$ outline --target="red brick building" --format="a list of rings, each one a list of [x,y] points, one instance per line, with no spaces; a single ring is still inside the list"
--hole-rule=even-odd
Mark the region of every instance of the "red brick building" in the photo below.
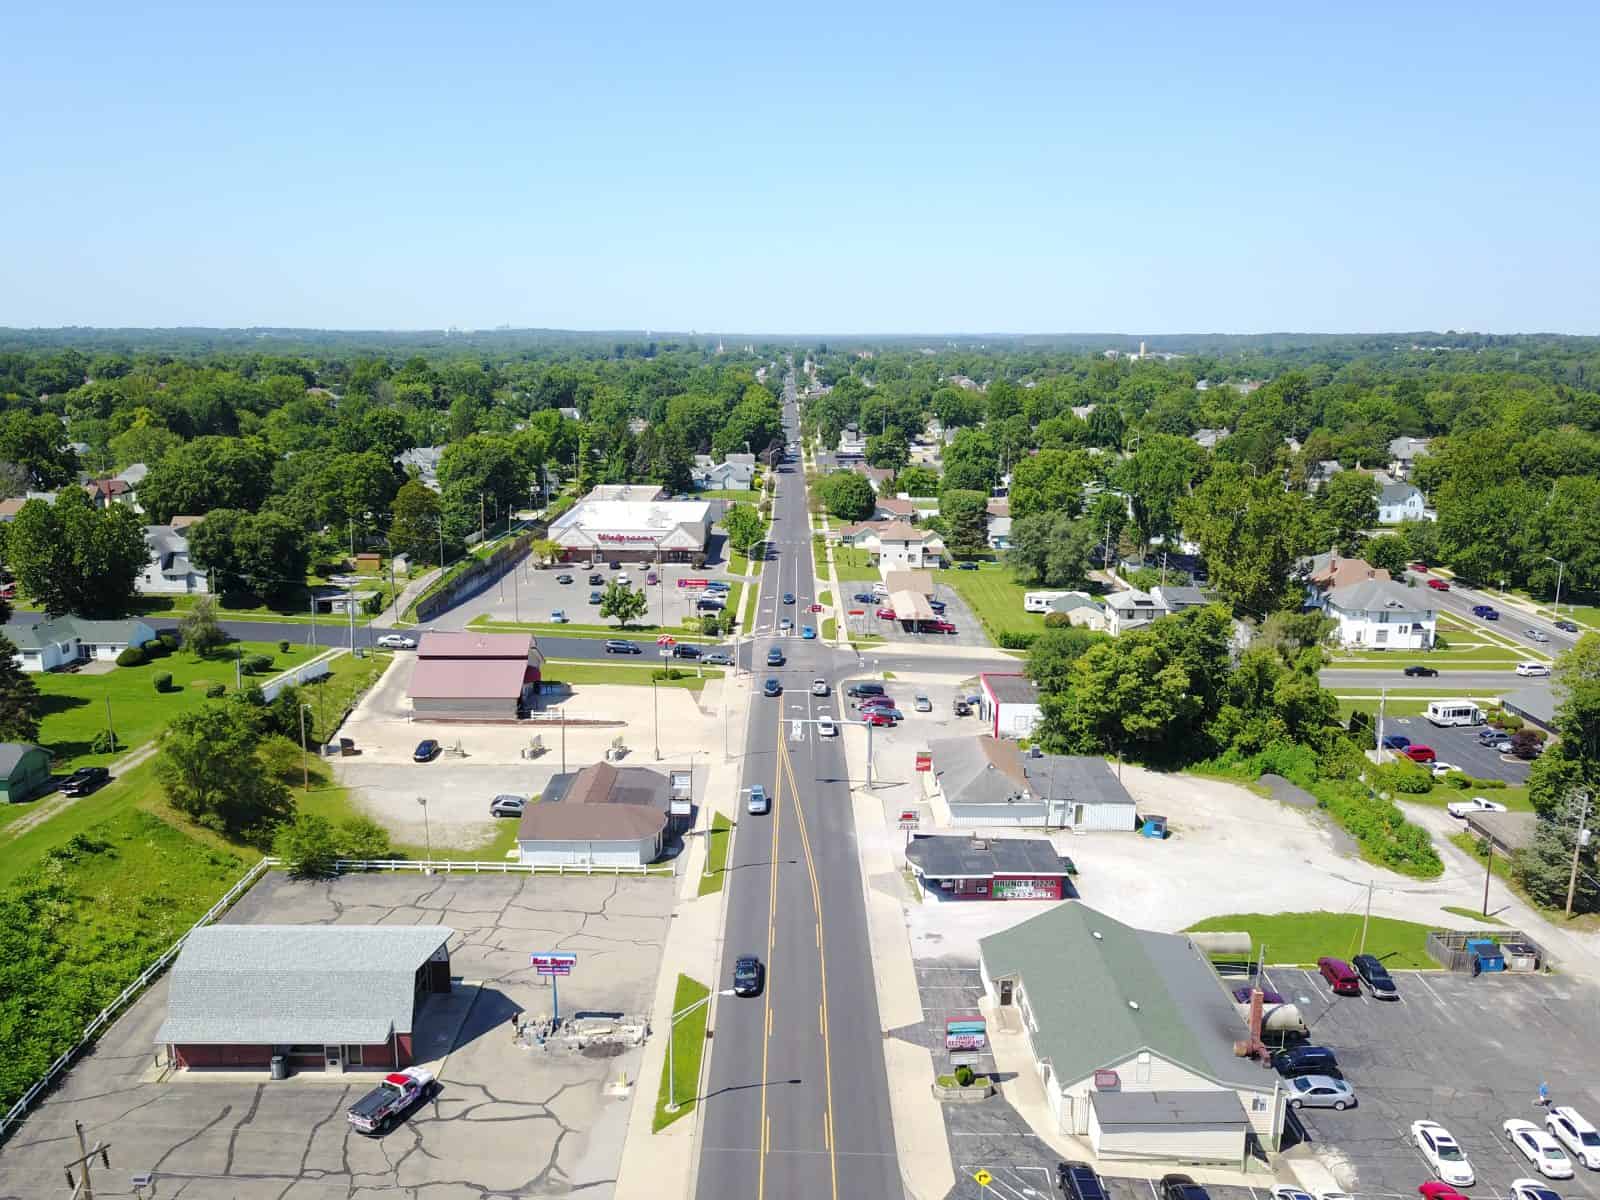
[[[167,1015],[155,1038],[179,1068],[269,1069],[273,1058],[281,1055],[292,1070],[394,1069],[412,1064],[416,1019],[428,995],[451,991],[448,942],[454,931],[444,926],[293,926],[224,924],[197,930],[186,940],[170,974]]]

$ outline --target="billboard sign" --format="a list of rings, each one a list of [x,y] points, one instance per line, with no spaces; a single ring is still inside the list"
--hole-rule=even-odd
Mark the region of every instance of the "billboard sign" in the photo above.
[[[576,953],[558,952],[536,952],[529,955],[529,964],[540,976],[568,976],[577,962]]]

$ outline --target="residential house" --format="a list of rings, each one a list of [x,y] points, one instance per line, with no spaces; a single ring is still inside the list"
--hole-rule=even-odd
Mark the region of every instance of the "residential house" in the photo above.
[[[1019,673],[983,673],[979,675],[978,717],[989,726],[993,738],[1017,738],[1029,736],[1042,716],[1038,689],[1036,683]]]
[[[875,502],[873,520],[890,522],[898,520],[907,521],[914,519],[917,514],[916,506],[908,499],[879,496]]]
[[[554,775],[545,786],[539,802],[525,807],[517,832],[519,862],[540,866],[644,866],[659,858],[672,824],[673,804],[679,803],[688,811],[688,787],[662,771],[641,767],[619,767],[609,763],[595,763],[575,772]]]
[[[1213,602],[1197,588],[1188,586],[1168,585],[1161,585],[1151,590],[1151,596],[1165,611],[1167,615],[1174,615],[1191,608],[1204,607]]]
[[[579,409],[575,407],[561,407],[557,410],[563,419],[576,422],[582,420],[582,415]]]
[[[157,635],[151,626],[139,619],[95,620],[66,615],[59,617],[15,622],[5,626],[5,636],[16,646],[15,662],[25,672],[51,671],[89,661],[114,661],[126,649],[155,641]]]
[[[1191,439],[1202,448],[1208,450],[1213,450],[1219,442],[1229,436],[1230,431],[1226,429],[1211,429],[1207,428],[1196,430]]]
[[[1424,456],[1428,453],[1429,439],[1400,436],[1391,440],[1388,446],[1390,472],[1398,480],[1408,479],[1418,457]]]
[[[145,569],[135,583],[136,591],[147,594],[203,594],[210,590],[206,573],[196,567],[190,559],[189,541],[184,531],[188,526],[179,526],[176,516],[171,524],[145,526],[145,535],[149,556]]]
[[[1010,549],[1011,541],[1012,518],[1008,516],[988,518],[986,525],[986,541],[991,550],[1002,551]]]
[[[133,488],[128,482],[120,478],[105,478],[92,480],[82,484],[94,507],[108,509],[114,504],[131,504],[133,500]]]
[[[1425,588],[1407,587],[1391,581],[1372,580],[1330,590],[1323,598],[1322,611],[1337,622],[1336,637],[1346,648],[1403,649],[1428,649],[1433,646],[1436,633],[1436,610],[1433,592]]]
[[[986,501],[985,511],[988,517],[1007,517],[1011,515],[1009,497],[988,497]]]
[[[1310,589],[1307,602],[1309,606],[1321,607],[1322,597],[1330,591],[1367,581],[1388,581],[1392,578],[1386,569],[1375,568],[1363,560],[1341,556],[1334,550],[1301,560],[1297,567],[1303,574]]]
[[[953,825],[1071,828],[1082,831],[1131,831],[1136,827],[1135,802],[1103,758],[1091,756],[1061,756],[1020,750],[1014,741],[988,735],[935,739],[928,744],[931,769],[922,773],[923,793],[937,811],[942,807]]]
[[[438,470],[444,448],[439,446],[409,448],[396,457],[395,462],[408,474],[414,472],[418,482],[435,491],[439,491]]]
[[[1066,614],[1070,625],[1089,629],[1099,632],[1107,632],[1108,620],[1105,608],[1088,594],[1080,592],[1071,592],[1050,600],[1049,612]]]
[[[1436,520],[1436,514],[1426,508],[1422,492],[1410,483],[1392,483],[1382,486],[1379,497],[1379,523],[1385,525],[1397,524],[1407,520]]]
[[[1317,492],[1337,474],[1343,471],[1342,464],[1337,460],[1322,460],[1308,465],[1306,472],[1306,480],[1307,490],[1313,493]]]
[[[701,490],[749,490],[753,485],[756,458],[754,454],[728,454],[722,463],[718,463],[710,455],[695,455],[691,473],[695,488]]]
[[[1136,589],[1111,592],[1105,597],[1106,629],[1112,636],[1119,636],[1128,630],[1145,626],[1162,616],[1168,615],[1168,610],[1156,596]]]
[[[1202,950],[1184,935],[1153,932],[1126,925],[1080,903],[1057,905],[1013,927],[980,939],[980,977],[989,1003],[1001,1009],[1005,1025],[1023,1030],[1055,1131],[1084,1139],[1102,1162],[1129,1159],[1147,1169],[1157,1163],[1218,1163],[1241,1169],[1249,1158],[1252,1140],[1271,1153],[1280,1146],[1289,1094],[1277,1074],[1236,1053],[1236,1044],[1249,1038],[1244,1018]]]
[[[846,426],[840,436],[836,452],[836,459],[841,462],[852,459],[857,460],[864,459],[866,453],[867,437],[852,424]]]
[[[901,520],[882,525],[864,546],[874,557],[874,564],[885,570],[937,568],[942,564],[945,548],[942,538],[934,531],[914,527]]]

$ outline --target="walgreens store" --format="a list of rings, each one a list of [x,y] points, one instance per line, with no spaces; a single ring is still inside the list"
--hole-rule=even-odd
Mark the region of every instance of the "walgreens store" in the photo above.
[[[562,546],[562,561],[688,562],[705,553],[711,522],[709,501],[644,501],[585,499],[552,523],[548,535]]]

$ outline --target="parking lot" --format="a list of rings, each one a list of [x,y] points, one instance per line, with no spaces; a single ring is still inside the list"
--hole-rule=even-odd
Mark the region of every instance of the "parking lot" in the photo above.
[[[112,1170],[96,1167],[96,1194],[128,1197],[130,1175],[153,1171],[156,1197],[223,1197],[241,1200],[342,1200],[354,1194],[496,1198],[540,1194],[608,1195],[617,1170],[630,1101],[606,1096],[604,1086],[621,1072],[636,1080],[642,1047],[611,1058],[514,1046],[508,1025],[514,1012],[534,1017],[550,1012],[550,993],[526,967],[530,950],[576,951],[578,968],[560,984],[563,1014],[584,1009],[648,1013],[673,900],[671,879],[498,876],[352,876],[330,882],[298,883],[271,872],[225,919],[245,923],[440,923],[452,927],[452,974],[481,985],[443,1031],[437,1094],[384,1138],[367,1138],[350,1131],[344,1112],[375,1083],[375,1073],[313,1074],[277,1082],[236,1072],[157,1075],[153,1037],[165,1014],[166,981],[160,981],[130,1009],[9,1141],[0,1164],[0,1196],[64,1196],[62,1164],[77,1154],[72,1122],[82,1121],[89,1141],[110,1142]],[[434,1036],[425,1007],[418,1027],[419,1049]]]
[[[876,615],[878,609],[887,606],[887,598],[875,598],[872,603],[857,601],[855,596],[870,594],[875,580],[840,581],[847,614],[855,610],[861,610],[861,616],[846,616],[851,633],[878,635],[891,642],[962,646],[989,646],[990,642],[980,622],[962,597],[946,584],[935,584],[934,599],[946,605],[943,618],[956,626],[956,634],[917,633],[909,630],[898,621],[879,619]]]
[[[660,566],[642,563],[622,563],[615,571],[599,561],[585,569],[580,562],[544,568],[528,568],[519,572],[520,610],[523,621],[547,622],[558,609],[574,624],[611,624],[610,619],[599,617],[598,602],[590,603],[590,596],[625,575],[631,588],[644,589],[650,602],[644,618],[649,623],[678,627],[685,618],[698,615],[694,605],[705,591],[679,586],[680,579],[732,580],[721,562],[698,569],[687,563],[667,563]],[[511,620],[512,589],[508,578],[503,603],[499,603],[493,616]],[[561,576],[571,576],[571,584],[557,582]],[[656,585],[646,582],[652,573],[658,578]],[[591,576],[599,575],[602,583],[590,583]],[[496,593],[489,593],[490,598],[499,599]]]
[[[1423,717],[1385,717],[1384,736],[1399,735],[1433,748],[1439,761],[1455,765],[1473,777],[1501,780],[1513,786],[1522,786],[1528,782],[1531,764],[1483,746],[1476,740],[1483,726],[1436,727]]]
[[[1548,1082],[1552,1103],[1572,1105],[1592,1118],[1600,1112],[1600,1090],[1595,1083],[1600,1057],[1589,1037],[1600,1001],[1600,990],[1558,976],[1486,975],[1479,978],[1436,972],[1395,972],[1401,998],[1396,1002],[1333,996],[1320,976],[1308,971],[1268,971],[1271,985],[1300,1007],[1312,1027],[1312,1042],[1333,1048],[1357,1097],[1357,1107],[1344,1112],[1305,1109],[1298,1113],[1312,1151],[1348,1159],[1358,1195],[1414,1196],[1431,1171],[1410,1140],[1410,1123],[1425,1118],[1439,1122],[1457,1138],[1476,1172],[1475,1195],[1507,1196],[1512,1179],[1538,1175],[1531,1165],[1508,1145],[1500,1125],[1513,1116],[1542,1125],[1544,1113],[1535,1103],[1540,1082]],[[1579,1168],[1577,1178],[1551,1184],[1560,1195],[1600,1198],[1600,1175]]]

